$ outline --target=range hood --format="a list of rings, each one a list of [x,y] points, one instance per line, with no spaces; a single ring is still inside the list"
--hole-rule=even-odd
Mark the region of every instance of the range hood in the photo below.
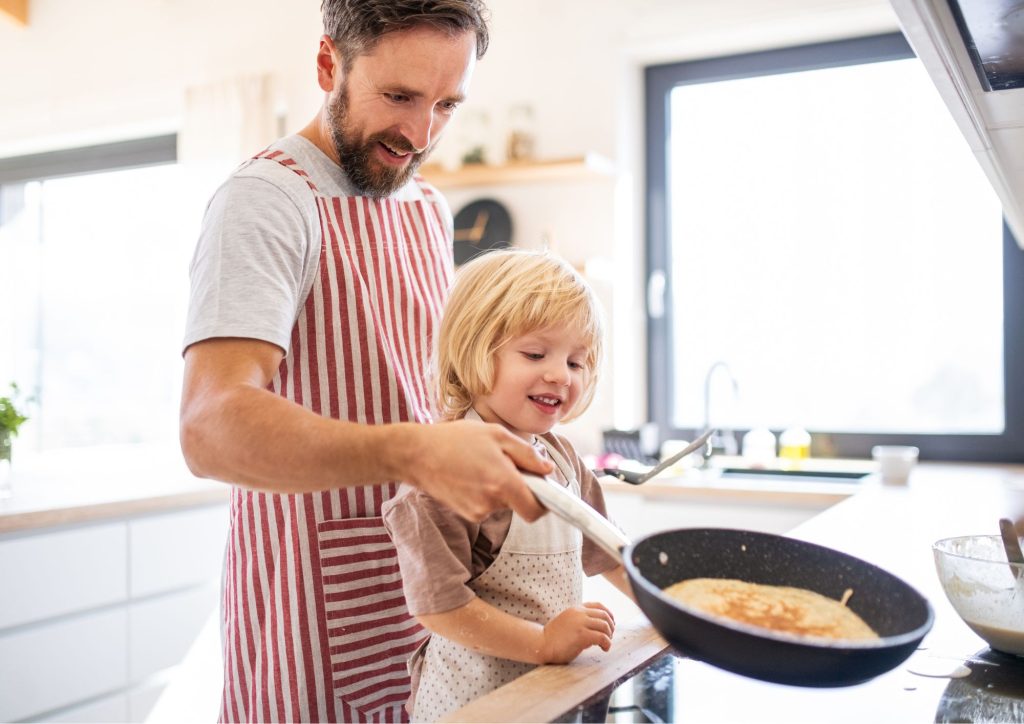
[[[1024,0],[890,0],[909,43],[923,64],[1002,202],[1006,219],[1019,244],[1024,248]]]

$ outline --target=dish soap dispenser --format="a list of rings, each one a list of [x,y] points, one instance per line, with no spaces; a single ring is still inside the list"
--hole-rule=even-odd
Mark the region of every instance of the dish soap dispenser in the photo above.
[[[791,467],[798,467],[801,461],[810,457],[811,437],[807,431],[800,427],[790,427],[783,431],[779,439],[779,457]]]

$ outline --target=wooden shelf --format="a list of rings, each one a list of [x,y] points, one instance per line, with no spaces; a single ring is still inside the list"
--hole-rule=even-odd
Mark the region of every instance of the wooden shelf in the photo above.
[[[11,20],[16,24],[23,27],[28,25],[28,0],[0,0],[0,16],[5,16]]]
[[[491,185],[583,180],[611,177],[615,171],[611,161],[597,154],[586,154],[585,156],[543,161],[512,163],[500,166],[490,165],[469,165],[450,171],[436,165],[421,166],[420,172],[425,179],[435,186],[442,189]]]

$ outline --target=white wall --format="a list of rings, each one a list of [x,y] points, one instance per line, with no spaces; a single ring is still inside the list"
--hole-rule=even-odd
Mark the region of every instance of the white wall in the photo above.
[[[61,0],[29,0],[29,27],[18,27],[0,17],[0,104],[0,156],[150,133],[154,129],[175,129],[180,120],[186,88],[240,75],[271,72],[278,81],[282,104],[308,121],[320,101],[313,66],[320,30],[319,3],[312,0],[143,0],[94,0],[86,3]]]
[[[568,430],[584,449],[595,449],[601,427],[638,425],[644,413],[642,271],[642,69],[645,64],[719,55],[896,30],[896,18],[886,0],[490,0],[493,45],[477,70],[463,119],[473,110],[486,110],[491,118],[492,159],[500,156],[510,106],[526,102],[534,108],[538,155],[565,158],[593,150],[616,161],[617,177],[563,187],[506,187],[449,194],[454,210],[476,195],[496,196],[509,204],[522,246],[539,246],[544,236],[572,262],[595,269],[595,260],[614,270],[614,277],[599,275],[592,279],[609,312],[612,329],[605,380],[592,411]],[[271,73],[283,129],[294,132],[313,116],[322,97],[315,84],[314,57],[321,29],[318,0],[191,0],[30,0],[30,25],[24,29],[0,18],[0,157],[177,129],[186,88],[243,75]],[[461,130],[457,116],[437,152],[439,159],[451,164],[459,157]]]

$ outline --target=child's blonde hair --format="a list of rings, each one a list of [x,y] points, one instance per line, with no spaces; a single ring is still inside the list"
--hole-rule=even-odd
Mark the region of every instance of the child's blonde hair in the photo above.
[[[446,306],[438,334],[436,352],[439,414],[444,420],[464,417],[476,397],[491,393],[495,377],[494,355],[509,339],[561,324],[572,324],[581,332],[587,343],[585,386],[576,406],[562,421],[574,419],[584,412],[593,399],[602,352],[603,331],[600,309],[594,294],[584,279],[566,262],[546,252],[506,250],[489,252],[472,260],[460,268]]]

